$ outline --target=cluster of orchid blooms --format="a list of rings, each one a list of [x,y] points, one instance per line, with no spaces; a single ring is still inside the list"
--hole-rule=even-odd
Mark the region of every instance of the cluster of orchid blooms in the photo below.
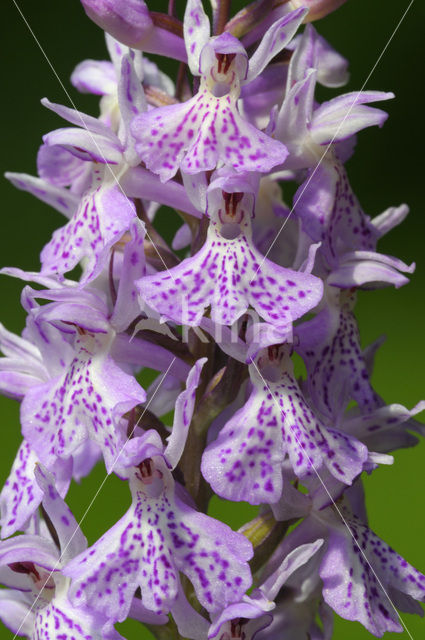
[[[404,285],[414,267],[376,251],[378,240],[407,216],[407,206],[392,207],[372,219],[364,213],[351,187],[343,164],[353,152],[357,131],[384,123],[387,113],[368,104],[393,98],[391,93],[368,91],[343,94],[319,105],[315,97],[315,86],[340,87],[347,81],[347,62],[313,28],[310,21],[342,4],[336,0],[256,1],[229,19],[226,2],[213,1],[213,28],[200,0],[188,0],[183,19],[149,11],[143,0],[82,0],[87,14],[104,29],[111,61],[86,60],[76,67],[70,81],[80,91],[101,95],[99,118],[45,100],[41,101],[68,124],[45,135],[38,154],[38,177],[8,173],[9,180],[61,212],[68,219],[42,249],[40,273],[7,268],[2,272],[26,281],[21,300],[28,317],[21,337],[0,328],[0,385],[2,393],[19,400],[23,440],[1,495],[0,618],[15,634],[37,639],[83,640],[122,637],[113,625],[130,617],[142,622],[159,638],[328,640],[332,635],[333,612],[361,623],[375,636],[403,629],[397,610],[422,614],[418,601],[425,601],[425,577],[368,529],[361,474],[393,461],[389,451],[415,444],[424,427],[413,419],[425,402],[410,410],[398,404],[386,405],[371,386],[370,375],[378,342],[362,350],[353,309],[357,289]],[[90,547],[64,500],[71,482],[85,477],[102,458],[107,471],[128,482],[133,504],[118,522]],[[206,514],[213,493],[225,499],[259,505],[259,516],[236,531]],[[153,225],[160,205],[172,207],[181,223],[170,247]],[[180,62],[176,85],[145,54],[162,54]],[[143,389],[136,376],[147,367],[157,373],[151,387]],[[291,211],[281,197],[286,183],[298,185]],[[299,380],[293,371],[294,352],[304,361],[307,376]],[[161,419],[174,409],[172,428]]]

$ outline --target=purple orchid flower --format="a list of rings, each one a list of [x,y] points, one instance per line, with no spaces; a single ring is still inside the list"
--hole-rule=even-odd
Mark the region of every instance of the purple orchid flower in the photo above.
[[[142,604],[155,613],[173,612],[179,592],[179,570],[190,579],[200,603],[209,611],[214,611],[240,598],[251,583],[251,575],[246,561],[252,556],[251,544],[242,535],[234,533],[230,528],[196,511],[183,500],[171,473],[180,458],[194,406],[194,396],[204,360],[199,360],[189,375],[187,390],[182,392],[177,403],[173,429],[165,450],[157,433],[149,431],[129,443],[130,451],[138,465],[130,473],[130,486],[133,498],[132,506],[122,519],[86,552],[71,562],[64,572],[73,578],[72,597],[74,602],[83,602],[92,607],[108,610],[115,621],[125,619],[132,596],[137,587],[141,588]]]
[[[260,353],[257,362],[250,365],[250,374],[253,390],[247,402],[226,424],[216,440],[207,447],[202,458],[202,473],[218,495],[233,500],[243,500],[255,504],[276,502],[281,498],[283,487],[282,466],[287,455],[297,477],[304,481],[307,474],[322,473],[323,466],[340,482],[349,485],[361,472],[368,456],[367,448],[354,438],[336,429],[327,427],[312,411],[303,397],[293,374],[293,367],[287,347],[272,347]]]
[[[210,39],[209,21],[199,0],[190,0],[187,4],[184,22],[185,43],[188,55],[188,63],[192,74],[202,76],[199,91],[193,98],[183,104],[166,106],[137,116],[132,124],[132,131],[137,140],[136,149],[148,168],[159,175],[164,182],[173,177],[179,168],[184,172],[193,174],[213,169],[221,165],[230,166],[238,172],[251,171],[267,172],[274,166],[282,163],[288,155],[285,146],[257,129],[241,117],[238,111],[237,102],[243,84],[251,81],[263,71],[269,61],[288,44],[305,15],[305,9],[299,9],[282,18],[270,27],[250,61],[239,40],[228,33]]]
[[[265,321],[278,326],[287,326],[315,306],[320,300],[322,293],[321,282],[307,272],[298,272],[275,265],[260,255],[252,241],[251,222],[254,200],[252,194],[240,192],[244,187],[240,177],[233,180],[225,178],[216,179],[209,187],[208,213],[210,221],[206,242],[197,254],[170,270],[141,279],[137,284],[145,302],[168,319],[191,325],[199,325],[206,308],[211,305],[211,320],[220,324],[233,324],[251,305]]]

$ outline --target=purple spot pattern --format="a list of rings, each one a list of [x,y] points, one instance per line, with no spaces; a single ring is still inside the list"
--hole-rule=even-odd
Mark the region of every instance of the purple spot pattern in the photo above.
[[[363,211],[349,183],[347,174],[343,165],[339,163],[328,163],[322,163],[313,176],[307,178],[309,182],[302,184],[299,191],[302,195],[296,208],[296,213],[301,219],[305,230],[314,241],[323,243],[321,249],[330,264],[337,264],[339,255],[356,250],[375,250],[378,237],[378,232],[371,223],[369,217]],[[317,193],[324,190],[327,195],[318,202]],[[297,194],[294,201],[297,202]]]
[[[359,521],[349,519],[348,524],[358,544],[352,538],[347,530],[342,528],[332,530],[329,538],[328,549],[324,556],[320,569],[320,575],[323,580],[323,595],[325,600],[341,617],[351,620],[358,620],[374,635],[381,637],[385,631],[402,632],[403,628],[399,622],[397,613],[383,590],[384,589],[396,605],[404,610],[421,614],[422,609],[414,600],[425,601],[425,577]]]
[[[380,399],[372,388],[366,364],[360,344],[360,338],[356,319],[350,308],[350,304],[344,304],[336,310],[328,308],[319,313],[312,321],[303,325],[300,345],[297,349],[305,361],[308,373],[308,389],[314,404],[321,413],[331,418],[340,415],[350,399],[355,400],[364,412],[369,412],[381,404]],[[324,340],[313,346],[303,349],[302,335],[310,332],[310,326],[320,326],[328,327],[328,332]]]
[[[210,444],[204,452],[201,469],[204,476],[218,495],[231,500],[244,500],[252,504],[273,503],[280,499],[282,491],[281,467],[287,455],[296,475],[300,478],[326,467],[337,480],[349,485],[362,470],[368,454],[366,447],[354,438],[335,429],[327,428],[316,416],[307,404],[293,375],[283,370],[278,381],[265,384],[251,365],[251,378],[254,388],[247,402],[225,425],[216,441]]]
[[[201,88],[197,95],[185,103],[158,108],[141,114],[134,119],[132,129],[136,141],[136,151],[149,169],[160,176],[161,181],[166,181],[173,177],[179,168],[186,173],[193,174],[213,169],[218,165],[232,166],[237,172],[248,171],[266,172],[284,161],[287,155],[286,146],[262,132],[241,117],[237,109],[237,98],[239,94],[215,97],[202,82]]]
[[[57,458],[68,458],[80,444],[89,438],[97,442],[104,456],[107,469],[112,464],[119,452],[125,439],[118,426],[119,419],[124,413],[145,400],[145,393],[133,377],[123,372],[108,354],[112,336],[93,335],[87,334],[77,338],[75,344],[76,355],[63,375],[44,384],[31,387],[22,404],[21,416],[24,433],[41,460],[48,466]]]
[[[251,583],[251,575],[247,561],[252,555],[251,544],[240,534],[234,533],[229,527],[195,511],[174,497],[174,487],[164,491],[157,497],[149,497],[136,472],[131,481],[133,502],[128,512],[88,550],[73,560],[65,569],[65,573],[74,579],[71,598],[75,604],[83,603],[118,620],[125,620],[135,589],[140,586],[143,605],[152,611],[169,613],[177,594],[179,582],[179,571],[183,572],[193,584],[199,602],[209,611],[219,610],[231,602],[238,601]]]
[[[145,301],[162,315],[180,324],[199,325],[206,308],[210,306],[212,320],[220,324],[230,325],[246,311],[250,304],[264,320],[276,326],[286,325],[304,314],[317,305],[322,296],[322,282],[314,276],[281,267],[264,258],[254,246],[251,237],[251,223],[246,212],[241,223],[241,234],[230,241],[220,235],[221,224],[218,217],[212,217],[205,244],[197,254],[184,260],[175,268],[138,280],[137,285]]]
[[[85,282],[95,277],[100,271],[109,257],[109,250],[112,245],[117,242],[128,228],[131,221],[135,216],[134,204],[122,193],[117,185],[103,186],[105,168],[94,168],[93,188],[83,196],[77,211],[71,220],[64,226],[54,232],[51,240],[41,251],[42,274],[63,274],[71,270],[84,258],[88,259],[83,278]]]
[[[93,617],[75,609],[67,602],[63,603],[64,607],[56,603],[56,598],[48,606],[39,610],[36,616],[33,636],[33,640],[96,640],[104,637],[100,628],[96,629],[95,622],[105,622],[103,621],[95,621]]]
[[[38,458],[25,439],[19,449],[9,476],[5,483],[0,495],[0,504],[2,532],[2,537],[6,537],[22,527],[27,519],[31,516],[40,503],[42,498],[42,492],[35,480],[33,471]]]
[[[22,530],[28,518],[34,514],[42,499],[43,494],[34,476],[34,471],[38,458],[25,439],[19,448],[9,476],[4,485],[0,495],[0,502],[2,537],[8,537],[18,530]],[[72,464],[63,463],[59,466],[55,466],[53,470],[56,476],[56,483],[62,496],[66,494],[72,474]]]

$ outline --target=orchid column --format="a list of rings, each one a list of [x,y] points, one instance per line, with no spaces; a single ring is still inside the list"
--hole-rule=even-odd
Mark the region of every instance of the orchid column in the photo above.
[[[10,181],[60,211],[67,219],[41,250],[39,272],[7,267],[2,272],[26,282],[21,300],[28,319],[21,337],[2,328],[1,389],[19,402],[23,441],[0,497],[2,537],[0,548],[3,607],[0,616],[13,632],[33,638],[120,637],[115,625],[129,618],[142,622],[159,638],[332,638],[332,609],[343,618],[359,621],[373,636],[404,629],[397,610],[420,613],[425,594],[425,577],[368,529],[362,477],[393,461],[390,451],[415,444],[424,427],[413,418],[425,405],[386,404],[369,381],[378,344],[362,349],[355,312],[357,290],[405,285],[415,266],[378,250],[378,241],[408,215],[407,205],[395,206],[372,218],[363,211],[351,187],[344,163],[352,156],[356,134],[365,128],[384,124],[387,114],[373,104],[393,98],[392,92],[371,91],[347,92],[319,104],[316,87],[340,87],[347,81],[347,62],[317,32],[310,22],[336,8],[339,2],[256,2],[232,17],[225,2],[214,3],[211,22],[200,0],[189,0],[183,15],[161,14],[143,2],[85,2],[86,13],[105,31],[110,61],[83,60],[70,77],[77,90],[101,95],[99,118],[43,99],[67,124],[45,135],[37,157],[38,176],[8,173]],[[90,547],[64,501],[71,483],[87,476],[98,462],[128,485],[130,508]],[[236,532],[206,513],[212,495],[259,506],[258,517]],[[180,226],[170,245],[160,234],[156,219],[160,204],[173,207]],[[149,58],[150,52],[178,60],[179,74],[172,81]],[[294,367],[295,354],[307,368],[302,379]],[[152,385],[142,384],[146,370],[156,371]],[[297,189],[291,207],[284,200],[285,191]]]

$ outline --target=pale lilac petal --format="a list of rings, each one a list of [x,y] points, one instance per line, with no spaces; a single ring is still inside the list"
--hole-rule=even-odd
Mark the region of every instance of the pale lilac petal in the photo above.
[[[184,223],[177,231],[173,239],[172,244],[172,249],[176,251],[182,249],[186,247],[191,243],[192,237],[192,233],[190,228],[188,224]]]
[[[380,407],[373,411],[365,414],[353,415],[348,414],[343,426],[345,431],[366,442],[369,448],[378,451],[386,453],[402,446],[412,446],[417,443],[417,439],[409,433],[409,430],[416,430],[417,422],[411,419],[419,413],[425,410],[425,401],[421,401],[410,410],[399,404],[392,404]]]
[[[354,251],[343,254],[339,260],[339,266],[331,272],[327,279],[327,284],[342,288],[359,287],[366,285],[373,288],[383,286],[390,284],[398,288],[408,283],[409,279],[401,273],[413,273],[415,269],[415,263],[408,265],[402,261],[394,257],[369,251]]]
[[[131,58],[127,55],[122,58],[121,71],[118,87],[118,99],[121,118],[121,126],[123,129],[123,133],[120,132],[120,137],[126,150],[125,155],[128,164],[135,166],[139,164],[138,158],[134,150],[134,142],[130,130],[130,124],[133,118],[139,114],[147,110],[147,106],[145,96],[141,82],[135,71]]]
[[[40,200],[53,207],[68,218],[71,218],[77,210],[80,198],[68,190],[51,184],[41,179],[25,174],[6,172],[5,176],[15,187],[21,190],[29,192]]]
[[[291,169],[305,168],[311,164],[311,155],[305,143],[305,138],[308,134],[307,125],[311,118],[313,107],[317,72],[313,69],[309,69],[305,77],[291,87],[287,93],[278,114],[276,126],[276,138],[284,140],[289,152],[289,156],[286,162],[286,166]],[[296,196],[294,200],[296,203]]]
[[[57,548],[51,540],[45,539],[37,535],[26,534],[16,536],[0,542],[0,565],[8,565],[17,562],[33,562],[42,567],[51,571],[57,568],[58,553]]]
[[[348,61],[329,45],[323,37],[319,35],[311,24],[307,24],[302,35],[299,39],[291,58],[289,73],[290,78],[289,85],[291,86],[296,82],[302,79],[309,69],[313,68],[317,70],[318,80],[322,85],[329,87],[338,87],[344,85],[348,80]]]
[[[32,637],[35,618],[35,613],[30,611],[31,601],[26,595],[13,589],[0,589],[0,619],[8,628],[14,634],[22,636]]]
[[[76,66],[70,77],[71,84],[79,91],[83,93],[89,93],[99,95],[108,95],[113,94],[117,86],[116,76],[113,64],[109,61],[85,60]]]
[[[168,463],[172,469],[176,467],[179,461],[184,449],[188,432],[194,409],[196,396],[196,392],[199,382],[203,366],[207,362],[207,358],[201,358],[195,364],[190,371],[187,379],[186,388],[177,398],[175,405],[175,410],[171,435],[167,439],[167,445],[164,454]]]
[[[99,163],[116,165],[122,163],[122,147],[118,139],[108,129],[109,135],[108,136],[82,129],[74,128],[65,128],[55,130],[43,136],[43,142],[48,146],[58,145],[67,150],[76,157],[86,161]]]
[[[260,588],[261,591],[267,599],[271,601],[275,600],[281,588],[291,575],[301,567],[307,563],[314,554],[322,547],[324,540],[320,538],[314,542],[305,544],[298,547],[290,552],[276,571],[264,581]]]
[[[201,218],[203,214],[190,202],[184,186],[170,179],[164,186],[156,175],[141,167],[134,167],[127,171],[120,181],[121,186],[125,194],[131,198],[141,198],[154,201],[183,211],[190,214],[195,217]]]
[[[44,467],[38,464],[34,472],[35,478],[42,492],[43,496],[42,500],[43,506],[53,525],[57,534],[61,552],[60,558],[62,563],[65,563],[73,557],[87,548],[87,541],[75,519],[71,511],[57,491],[55,480],[54,476]]]
[[[347,138],[367,127],[377,125],[381,127],[389,115],[380,109],[363,106],[367,103],[393,98],[394,94],[390,93],[370,91],[360,91],[342,95],[322,104],[314,111],[310,131],[314,142],[324,145]]]
[[[116,142],[116,136],[111,132],[110,128],[98,119],[72,108],[62,105],[50,102],[46,97],[41,100],[42,105],[53,111],[62,118],[75,125],[84,129],[87,134],[93,133],[111,140],[111,142]],[[65,129],[64,131],[74,131],[71,129]]]
[[[90,176],[91,168],[87,162],[76,157],[66,149],[57,145],[50,146],[43,143],[39,149],[37,156],[37,168],[40,178],[58,187],[64,187],[72,185],[71,192],[77,196],[84,192],[87,187],[87,182]]]
[[[199,65],[200,54],[203,47],[208,41],[210,36],[210,25],[208,17],[205,12],[201,0],[188,0],[185,11],[183,24],[185,45],[186,49],[189,67],[192,75],[199,75],[200,72]]]
[[[306,8],[299,8],[289,13],[278,20],[266,31],[258,47],[250,59],[246,82],[249,82],[259,75],[264,70],[267,65],[281,50],[285,48],[292,38],[301,24],[307,12]]]
[[[378,231],[380,238],[396,226],[403,222],[409,212],[409,207],[405,203],[397,207],[390,207],[379,215],[374,217],[371,222]]]
[[[125,334],[117,335],[111,348],[111,355],[116,361],[134,365],[139,370],[141,366],[146,367],[160,371],[168,371],[167,377],[164,384],[166,384],[169,377],[174,377],[181,381],[185,382],[190,369],[189,365],[166,349],[151,342],[131,337]],[[167,409],[162,413],[168,413]],[[175,398],[172,402],[173,406]]]
[[[123,255],[123,259],[117,291],[117,297],[113,312],[110,321],[111,324],[117,332],[122,332],[126,330],[131,323],[140,313],[140,307],[138,297],[138,292],[134,282],[145,274],[144,238],[145,240],[145,227],[143,223],[136,218],[130,223],[130,231],[131,237],[130,241],[125,244]]]

